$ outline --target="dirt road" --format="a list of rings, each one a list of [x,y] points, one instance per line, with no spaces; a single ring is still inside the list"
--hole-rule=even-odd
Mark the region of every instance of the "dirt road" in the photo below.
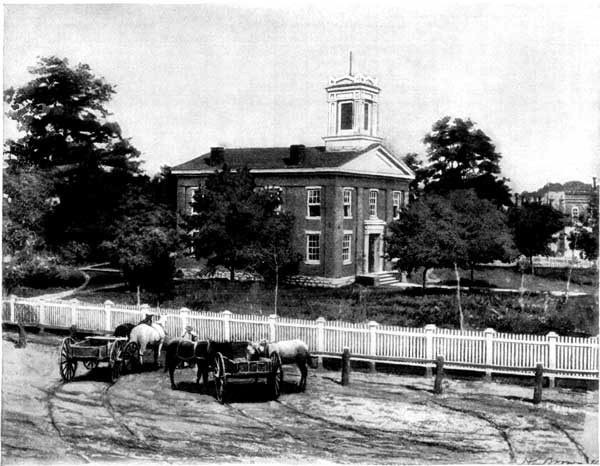
[[[295,389],[298,373],[295,368],[286,366],[284,392],[278,401],[262,400],[261,385],[241,385],[234,390],[231,402],[221,406],[212,396],[201,393],[193,383],[195,375],[190,369],[179,370],[176,375],[181,390],[171,390],[167,375],[162,370],[124,376],[112,385],[106,382],[104,369],[89,372],[80,366],[75,381],[62,385],[58,373],[58,337],[32,337],[26,349],[15,349],[10,332],[3,337],[2,413],[2,464],[37,463],[80,463],[110,461],[173,463],[239,462],[358,463],[491,463],[558,462],[581,463],[598,461],[597,426],[597,393],[558,389],[544,391],[544,402],[537,406],[530,404],[531,388],[475,381],[446,380],[444,396],[434,396],[431,392],[432,379],[353,372],[351,386],[339,386],[339,374],[323,370],[310,372],[307,393],[297,393]]]

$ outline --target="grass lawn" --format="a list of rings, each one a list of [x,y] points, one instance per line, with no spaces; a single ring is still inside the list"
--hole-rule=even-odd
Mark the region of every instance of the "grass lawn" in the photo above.
[[[529,272],[525,274],[523,285],[526,290],[535,291],[566,291],[569,269],[559,269],[537,268],[534,276]],[[474,286],[516,289],[521,288],[521,274],[512,268],[490,267],[480,268],[474,271]],[[573,292],[583,292],[589,294],[598,293],[598,280],[597,271],[593,269],[572,269],[569,290]],[[432,274],[440,280],[439,284],[456,285],[456,279],[454,270],[448,269],[435,269]],[[459,269],[462,286],[470,286],[470,271]],[[422,274],[420,270],[413,274],[410,281],[420,283]]]
[[[329,320],[343,320],[353,322],[366,322],[373,320],[382,324],[415,327],[420,327],[431,323],[441,327],[457,328],[459,319],[454,290],[373,288],[356,285],[335,289],[316,289],[283,286],[280,290],[278,312],[279,316],[309,319],[315,319],[322,316]],[[587,336],[598,334],[598,294],[568,299],[536,294],[526,292],[522,299],[515,295],[477,290],[462,293],[462,303],[467,328],[483,330],[488,327],[504,332],[544,334],[554,331],[562,335]],[[191,309],[218,312],[228,310],[235,313],[268,315],[273,313],[273,290],[271,286],[260,282],[232,282],[214,279],[210,280],[187,280],[176,282],[173,292],[168,296],[157,297],[142,291],[141,302],[164,308],[177,309],[184,307]],[[116,303],[127,304],[136,304],[136,291],[120,288],[111,290],[81,292],[74,296],[84,301],[101,303],[108,299]]]

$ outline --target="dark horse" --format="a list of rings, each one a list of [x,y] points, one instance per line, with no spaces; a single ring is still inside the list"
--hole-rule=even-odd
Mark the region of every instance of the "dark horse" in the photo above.
[[[124,337],[129,338],[131,331],[135,326],[135,324],[129,323],[125,323],[117,326],[114,331],[113,335],[116,337]]]
[[[194,342],[179,338],[175,338],[166,345],[165,368],[165,373],[168,369],[172,388],[177,389],[174,379],[174,372],[181,362],[196,363],[197,367],[197,373],[196,384],[200,383],[202,377],[204,392],[207,388],[209,368],[213,367],[214,358],[219,351],[224,356],[230,359],[237,357],[245,357],[249,342],[230,342],[198,341]]]

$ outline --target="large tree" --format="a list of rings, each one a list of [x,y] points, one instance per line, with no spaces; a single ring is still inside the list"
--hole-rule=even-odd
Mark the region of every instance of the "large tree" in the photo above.
[[[274,232],[277,222],[286,222],[288,217],[278,212],[281,203],[280,194],[276,191],[257,187],[253,176],[247,167],[233,171],[225,164],[222,168],[209,176],[203,189],[197,191],[192,203],[194,214],[188,217],[187,222],[190,242],[196,258],[208,258],[207,265],[214,268],[219,264],[229,269],[231,281],[235,279],[235,270],[257,266],[269,245],[270,239],[265,233],[265,225],[269,225]],[[284,233],[281,241],[286,240]]]
[[[7,116],[16,122],[19,138],[5,141],[5,161],[9,168],[30,167],[41,171],[52,180],[53,190],[52,195],[56,202],[51,221],[47,222],[45,235],[48,246],[59,250],[67,244],[84,245],[93,249],[106,238],[113,222],[117,218],[116,213],[128,195],[129,184],[140,174],[138,161],[139,153],[122,134],[119,125],[110,119],[106,106],[115,91],[114,86],[93,74],[88,65],[80,64],[71,68],[67,59],[49,57],[40,59],[38,65],[30,70],[35,78],[18,89],[10,88],[5,91],[5,101],[8,105]]]
[[[280,282],[286,277],[297,272],[297,266],[303,256],[293,249],[290,240],[295,216],[288,212],[276,212],[275,215],[270,215],[263,219],[258,231],[257,240],[253,246],[255,258],[256,268],[263,276],[267,280],[274,284],[274,314],[278,314],[278,293]]]
[[[473,280],[473,270],[477,264],[505,259],[515,254],[510,234],[504,215],[492,202],[478,198],[473,190],[455,190],[444,197],[433,194],[426,194],[412,203],[402,211],[400,218],[389,225],[389,234],[387,240],[387,250],[389,257],[397,259],[396,265],[398,269],[410,272],[419,267],[423,267],[423,287],[425,287],[426,270],[435,267],[455,269],[457,284],[457,299],[461,329],[464,324],[460,295],[460,281],[459,268],[469,268]]]
[[[509,223],[513,231],[515,244],[518,250],[529,259],[533,271],[533,261],[532,259],[534,255],[546,255],[550,254],[550,250],[549,246],[552,241],[552,236],[564,227],[562,214],[549,205],[534,203],[525,203],[520,206],[516,206],[511,208],[508,213]]]
[[[427,148],[428,163],[419,171],[418,177],[421,181],[425,192],[444,194],[456,189],[474,189],[478,197],[489,200],[500,206],[508,206],[512,203],[506,178],[500,177],[500,170],[499,163],[501,158],[490,138],[469,119],[465,120],[456,117],[452,122],[450,117],[446,116],[434,124],[430,133],[426,135],[423,141]]]
[[[113,265],[120,268],[126,281],[131,288],[139,287],[159,295],[170,290],[175,270],[175,258],[180,246],[179,236],[174,212],[164,205],[153,203],[150,193],[138,188],[136,195],[129,200],[129,205],[125,208],[127,212],[113,225],[112,239],[102,243],[101,247]]]

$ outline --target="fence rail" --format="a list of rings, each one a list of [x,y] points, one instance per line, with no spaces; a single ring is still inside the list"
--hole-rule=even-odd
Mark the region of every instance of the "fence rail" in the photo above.
[[[2,319],[4,323],[39,325],[65,329],[74,325],[80,330],[94,332],[112,332],[115,327],[126,322],[136,323],[149,312],[167,316],[166,329],[167,335],[179,335],[187,325],[191,326],[200,338],[218,340],[254,340],[267,339],[273,341],[299,338],[306,342],[314,355],[340,355],[345,347],[349,347],[355,359],[432,367],[437,356],[444,355],[447,368],[463,369],[484,372],[488,375],[495,373],[522,375],[534,375],[536,363],[542,363],[553,385],[555,377],[598,380],[599,338],[562,337],[553,332],[544,336],[536,335],[499,333],[492,329],[481,331],[463,331],[438,328],[434,325],[427,325],[423,328],[381,326],[376,322],[360,324],[326,320],[322,317],[312,321],[271,316],[234,314],[226,310],[220,313],[167,309],[151,310],[146,304],[138,308],[130,306],[117,306],[108,301],[102,306],[69,301],[45,301],[11,296],[2,300]]]
[[[542,268],[546,267],[555,268],[575,268],[580,269],[596,268],[597,262],[593,260],[588,260],[579,258],[559,257],[533,256],[532,259],[534,267]]]

